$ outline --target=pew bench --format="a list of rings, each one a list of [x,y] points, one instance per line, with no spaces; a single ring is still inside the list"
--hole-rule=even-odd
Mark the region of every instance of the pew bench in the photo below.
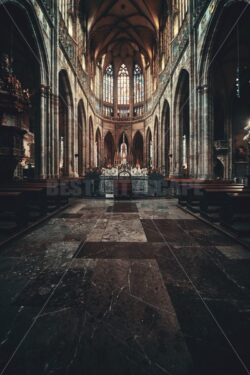
[[[14,185],[5,185],[4,187],[0,185],[0,192],[6,193],[11,192],[16,192],[23,193],[25,199],[30,210],[38,210],[39,214],[43,216],[44,215],[46,215],[48,208],[48,204],[46,194],[46,190],[45,188],[33,187],[29,187]]]
[[[0,216],[4,221],[5,222],[10,220],[15,222],[17,226],[21,228],[26,226],[28,222],[28,211],[27,202],[26,200],[23,192],[4,192],[0,191]]]
[[[220,220],[221,224],[237,234],[237,235],[246,236],[250,239],[250,191],[248,191],[241,193],[227,193],[226,197],[220,211]]]
[[[223,184],[225,185],[219,184],[220,185],[214,184],[205,184],[202,186],[194,186],[188,189],[187,194],[187,208],[193,212],[198,213],[200,212],[201,201],[203,201],[204,212],[206,211],[205,207],[205,203],[204,192],[209,190],[211,193],[209,196],[210,200],[210,206],[213,205],[212,202],[212,192],[216,198],[216,192],[219,192],[218,196],[223,196],[222,192],[226,193],[227,192],[239,192],[243,190],[244,189],[244,185],[240,184]],[[218,199],[215,199],[215,203],[214,205],[216,206],[218,202]]]
[[[200,201],[200,215],[206,219],[213,222],[218,222],[219,220],[219,215],[220,209],[223,204],[225,198],[227,194],[232,193],[240,193],[244,191],[244,187],[238,186],[233,186],[221,189],[215,188],[207,188],[203,190],[203,194]]]
[[[198,190],[208,186],[208,187],[212,187],[214,186],[219,188],[222,187],[232,184],[232,182],[228,180],[218,180],[220,181],[214,180],[199,180],[190,179],[186,180],[179,180],[179,181],[175,188],[177,199],[178,197],[178,204],[186,207],[188,200],[190,201],[191,196],[189,192],[188,194],[189,189],[190,189],[194,188]]]

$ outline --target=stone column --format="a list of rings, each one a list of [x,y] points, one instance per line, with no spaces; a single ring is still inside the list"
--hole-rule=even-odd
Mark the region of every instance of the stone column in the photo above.
[[[166,118],[165,113],[163,117],[161,120],[161,127],[160,144],[160,151],[161,149],[160,156],[160,162],[161,170],[164,175],[166,175],[165,157],[166,152],[165,145],[166,126]]]
[[[53,150],[52,121],[51,115],[52,113],[51,92],[51,88],[49,87],[48,86],[46,90],[47,92],[47,113],[46,115],[47,119],[46,123],[47,123],[47,169],[47,178],[51,178],[52,174],[53,162]]]
[[[84,114],[82,113],[81,112],[81,116],[83,116],[82,121],[83,131],[82,129],[83,139],[83,171],[83,175],[85,175],[87,166],[87,124],[86,122],[87,120]]]
[[[170,166],[169,175],[170,177],[174,177],[176,175],[175,170],[175,162],[176,164],[175,156],[176,152],[175,143],[176,123],[175,118],[175,105],[173,93],[173,88],[172,79],[171,81],[171,94],[172,92],[171,99],[170,108],[172,108],[172,110],[170,110],[170,119],[169,117],[170,123],[170,129],[169,127],[170,135],[170,144],[169,155],[171,155],[169,160],[170,162]]]
[[[181,156],[181,151],[182,143],[181,145],[182,140],[180,139],[181,135],[180,128],[181,127],[179,111],[179,106],[177,106],[178,110],[176,110],[176,112],[174,116],[173,129],[173,139],[172,143],[173,147],[173,174],[176,178],[181,176],[182,163]]]
[[[98,141],[97,143],[94,139],[94,166],[97,167],[98,165],[98,156],[97,158],[98,150]]]
[[[36,137],[35,142],[39,142],[38,138],[40,137],[40,143],[38,148],[37,145],[35,150],[36,156],[35,158],[36,162],[36,177],[43,179],[47,178],[47,167],[48,149],[47,145],[48,135],[48,122],[47,124],[48,119],[47,115],[48,107],[48,96],[47,87],[41,84],[40,94],[41,92],[40,109],[40,131],[36,132]]]
[[[200,130],[200,153],[199,172],[200,178],[204,178],[204,179],[212,177],[212,155],[213,141],[211,125],[209,122],[209,100],[208,85],[204,85],[199,87],[200,105],[200,122],[199,126]]]
[[[52,173],[51,171],[52,178],[56,178],[59,177],[59,148],[60,150],[59,143],[59,100],[57,95],[53,94],[51,94],[51,114],[50,118],[51,124],[51,130],[52,138],[51,142],[52,146],[52,169]]]
[[[77,97],[76,93],[77,93],[79,88],[77,87],[78,85],[77,80],[75,83],[75,94],[76,96],[74,100],[74,112],[73,123],[73,127],[74,135],[73,133],[74,138],[72,154],[73,160],[73,173],[74,177],[79,177],[79,151],[80,153],[78,142],[79,133],[78,114],[78,104]]]
[[[68,112],[67,121],[66,128],[67,126],[68,136],[66,141],[67,143],[66,147],[67,153],[66,159],[67,161],[66,169],[67,173],[67,176],[72,177],[73,177],[74,172],[74,168],[73,149],[74,135],[73,126],[74,128],[73,110],[72,105],[68,103]]]
[[[187,155],[187,163],[189,167],[189,177],[194,178],[197,176],[196,173],[196,150],[197,132],[197,128],[195,112],[196,105],[193,91],[193,87],[192,83],[193,79],[191,74],[190,76],[189,89],[189,102],[188,100],[189,106],[189,140],[187,139],[188,148]]]

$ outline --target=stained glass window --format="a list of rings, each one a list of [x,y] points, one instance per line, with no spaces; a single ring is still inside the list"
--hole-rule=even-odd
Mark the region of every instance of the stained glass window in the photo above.
[[[135,104],[140,103],[144,101],[144,79],[142,71],[139,65],[136,64],[134,68],[134,102]]]
[[[129,105],[129,83],[130,83],[128,70],[125,64],[122,64],[119,71],[118,76],[118,104],[121,105]]]
[[[105,75],[104,73],[103,90],[103,98],[104,102],[111,103],[113,103],[113,88],[114,82],[113,73],[113,69],[112,65],[109,65],[106,70]]]

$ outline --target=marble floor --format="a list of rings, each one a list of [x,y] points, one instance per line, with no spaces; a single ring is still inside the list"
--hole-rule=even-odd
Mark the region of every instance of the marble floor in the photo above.
[[[250,334],[250,253],[232,240],[177,207],[174,199],[154,199],[137,201],[81,200],[74,201],[70,207],[1,251],[0,256],[0,375],[147,375],[237,375],[250,374],[249,338]]]

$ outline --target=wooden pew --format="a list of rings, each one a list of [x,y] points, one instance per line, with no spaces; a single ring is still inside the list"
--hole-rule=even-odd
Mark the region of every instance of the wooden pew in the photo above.
[[[247,190],[243,192],[231,193],[227,193],[220,210],[220,220],[221,224],[227,227],[231,230],[235,232],[239,235],[246,235],[250,238],[250,190]]]
[[[223,186],[227,185],[231,183],[231,181],[227,180],[202,180],[196,179],[198,180],[192,179],[188,179],[186,180],[179,180],[176,188],[175,188],[177,199],[178,197],[178,204],[183,205],[181,206],[186,206],[187,204],[188,198],[190,202],[191,196],[189,192],[188,194],[188,190],[193,188],[200,189],[203,187],[216,185],[214,186]]]
[[[46,194],[46,190],[45,188],[24,186],[25,185],[8,184],[10,185],[1,185],[0,188],[0,192],[6,193],[11,192],[18,192],[23,193],[27,203],[28,206],[29,204],[29,208],[38,209],[41,215],[45,215],[47,212],[48,208],[48,204]]]
[[[26,180],[19,182],[15,182],[13,185],[14,189],[15,187],[36,188],[45,189],[46,191],[46,196],[48,209],[52,210],[68,203],[69,194],[65,194],[65,189],[63,189],[59,181],[60,180]]]
[[[229,186],[221,187],[206,188],[202,190],[202,194],[200,202],[200,212],[201,216],[207,219],[207,220],[214,221],[214,222],[219,221],[219,212],[225,198],[228,193],[239,193],[244,191],[244,186],[240,185],[235,185]]]
[[[3,220],[9,219],[9,215],[12,215],[13,219],[16,223],[18,227],[23,227],[27,225],[28,221],[28,209],[26,201],[26,199],[23,192],[0,192],[0,214],[5,216],[3,216]]]
[[[41,182],[35,181],[37,182],[30,182],[26,181],[20,186],[23,186],[33,188],[41,188],[46,190],[46,196],[48,208],[48,210],[53,210],[54,208],[58,208],[63,205],[67,203],[68,203],[68,197],[66,197],[62,194],[61,193],[60,187],[60,183],[56,181],[52,181],[48,180],[48,181]]]
[[[234,184],[230,183],[230,184],[213,183],[209,183],[209,184],[198,185],[190,187],[187,190],[187,208],[193,212],[200,212],[200,207],[201,199],[202,201],[204,195],[204,191],[210,189],[210,190],[221,191],[227,189],[233,189],[232,192],[236,191],[236,193],[238,188],[240,192],[244,187],[244,185],[240,184]]]

